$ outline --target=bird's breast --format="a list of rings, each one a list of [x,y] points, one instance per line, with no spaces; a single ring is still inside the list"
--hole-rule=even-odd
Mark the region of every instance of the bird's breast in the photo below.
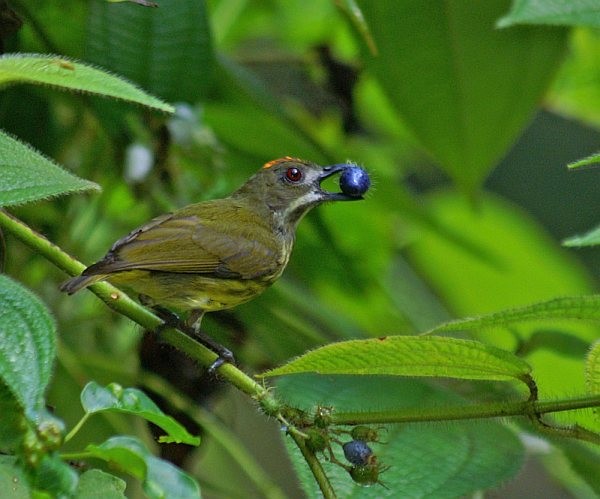
[[[145,296],[151,304],[159,304],[168,308],[181,311],[192,309],[201,309],[205,311],[214,311],[231,308],[248,301],[261,293],[269,286],[270,282],[258,279],[254,280],[226,279],[208,277],[196,274],[185,274],[166,272],[158,272],[133,270],[111,275],[109,281],[115,284],[123,286]]]

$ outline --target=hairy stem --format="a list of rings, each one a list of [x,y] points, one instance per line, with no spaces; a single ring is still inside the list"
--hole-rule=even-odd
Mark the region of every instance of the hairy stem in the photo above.
[[[314,453],[307,447],[305,439],[298,433],[293,431],[289,431],[289,434],[299,448],[311,471],[321,490],[325,499],[336,499],[336,494],[320,462]]]
[[[502,402],[426,408],[422,407],[412,410],[406,408],[382,411],[331,412],[331,425],[386,424],[478,419],[514,416],[523,416],[532,419],[537,428],[546,433],[555,435],[561,435],[600,444],[600,435],[580,427],[565,428],[554,426],[531,417],[532,414],[539,415],[548,413],[600,407],[600,395],[575,398],[545,401],[531,400]]]
[[[338,425],[371,424],[381,424],[459,420],[479,419],[515,416],[528,416],[531,410],[541,414],[545,413],[565,411],[596,407],[600,407],[600,396],[590,396],[586,397],[546,401],[528,401],[502,402],[453,406],[436,407],[428,408],[423,406],[410,411],[406,408],[382,411],[332,412],[331,417],[331,424]]]

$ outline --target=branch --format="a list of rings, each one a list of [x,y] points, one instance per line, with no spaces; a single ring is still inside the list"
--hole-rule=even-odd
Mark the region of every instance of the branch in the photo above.
[[[523,416],[531,419],[531,414],[541,414],[600,407],[600,395],[576,398],[545,401],[530,400],[511,402],[502,402],[426,408],[422,407],[413,410],[399,409],[373,412],[369,411],[345,412],[332,412],[330,422],[334,425],[383,424],[461,420],[495,418],[513,416]],[[560,428],[545,423],[542,428],[537,427],[546,433],[571,437],[600,444],[600,435],[577,426],[570,428]]]

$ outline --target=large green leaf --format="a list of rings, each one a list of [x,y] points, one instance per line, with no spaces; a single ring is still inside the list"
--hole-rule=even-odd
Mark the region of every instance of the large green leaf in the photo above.
[[[562,439],[556,442],[557,445],[568,459],[568,467],[575,472],[591,489],[591,491],[585,490],[579,490],[580,494],[573,494],[574,497],[600,497],[600,475],[599,471],[600,455],[600,449],[596,446],[587,446],[581,442],[566,439]],[[557,470],[559,475],[565,472],[562,470]]]
[[[175,111],[171,106],[148,94],[121,78],[80,62],[56,56],[39,54],[7,54],[0,57],[0,85],[23,83],[45,84],[64,89],[86,92],[126,100],[167,112]]]
[[[413,242],[408,249],[410,260],[448,306],[455,316],[464,317],[492,313],[501,315],[485,320],[498,321],[503,320],[514,325],[518,321],[540,319],[544,314],[555,322],[558,317],[573,318],[579,306],[590,320],[595,314],[596,296],[579,297],[593,292],[593,287],[583,268],[563,249],[545,233],[543,229],[517,207],[492,195],[483,195],[476,208],[458,194],[451,192],[439,192],[429,197],[426,202],[438,229],[422,226],[414,235]],[[592,326],[573,323],[572,328],[580,338],[590,341],[597,337],[597,329]],[[445,237],[443,231],[451,231],[470,245],[480,249],[482,256],[478,258],[468,247]],[[524,339],[536,330],[536,323],[514,329]],[[573,298],[555,298],[566,296]]]
[[[11,391],[4,383],[0,383],[0,449],[5,451],[17,449],[24,437],[24,430],[27,426],[27,421],[24,414],[24,409],[19,403]]]
[[[169,436],[160,438],[160,442],[179,443],[184,443],[192,445],[200,444],[200,439],[192,435],[179,423],[173,418],[163,413],[153,401],[143,391],[133,388],[124,388],[113,382],[105,388],[94,382],[89,382],[84,388],[81,394],[81,402],[86,412],[91,414],[99,412],[118,412],[136,415],[151,422],[167,432]]]
[[[0,380],[5,384],[24,410],[28,417],[37,419],[38,413],[44,409],[44,394],[51,376],[55,353],[55,324],[44,304],[33,294],[6,276],[0,274]]]
[[[492,0],[474,3],[467,0],[433,1],[413,0],[398,2],[391,0],[361,1],[363,12],[379,51],[378,57],[366,56],[369,70],[376,76],[396,109],[417,138],[448,174],[463,188],[471,191],[477,187],[527,123],[558,66],[566,42],[566,31],[558,28],[519,27],[507,30],[495,29],[495,20],[509,8],[508,0]]]
[[[499,380],[522,379],[531,371],[527,363],[510,353],[475,341],[433,336],[391,336],[377,339],[355,340],[330,344],[303,355],[280,367],[267,372],[265,376],[274,376],[312,372],[321,374],[421,376],[432,376],[469,379]]]
[[[34,488],[46,492],[52,497],[73,497],[78,484],[79,476],[75,470],[56,453],[51,453],[43,456],[39,464],[34,471],[33,484]]]
[[[142,8],[130,3],[110,4],[102,0],[93,0],[90,8],[86,54],[91,61],[125,76],[158,95],[171,101],[197,102],[201,98],[211,84],[213,60],[212,44],[204,0],[162,0],[157,9]]]
[[[105,499],[126,499],[124,492],[127,484],[121,479],[113,475],[109,474],[97,469],[92,469],[83,473],[80,477],[75,496],[76,499],[88,499],[92,498]]]
[[[46,198],[66,193],[99,188],[97,184],[77,177],[66,171],[55,163],[26,145],[0,131],[0,206],[14,205]]]
[[[336,2],[336,5],[341,12],[347,17],[351,24],[351,25],[360,35],[372,54],[376,55],[378,51],[371,34],[369,26],[365,21],[364,17],[358,5],[355,0],[344,0],[342,1]]]
[[[492,422],[469,421],[465,423],[391,425],[378,429],[382,442],[370,444],[380,464],[390,468],[378,476],[383,484],[365,488],[354,483],[344,469],[322,460],[322,464],[339,497],[352,498],[404,497],[411,498],[448,498],[467,496],[473,491],[493,487],[508,479],[518,471],[522,461],[523,449],[515,435],[500,424]],[[458,398],[415,380],[385,377],[297,375],[283,378],[278,381],[278,393],[290,403],[305,410],[313,410],[316,404],[327,406],[340,411],[364,411],[371,406],[378,410],[399,409],[406,407],[439,407],[445,404],[456,404]],[[288,449],[301,481],[309,497],[318,497],[316,485],[295,446],[289,445]],[[338,459],[345,461],[338,448],[334,445]]]
[[[561,115],[573,117],[578,121],[583,121],[596,127],[600,126],[600,88],[596,83],[600,77],[600,67],[597,62],[600,55],[600,33],[597,29],[581,28],[575,28],[570,38],[568,54],[547,97],[546,102],[547,107]],[[595,159],[593,155],[589,157],[570,165],[571,167],[592,165]],[[590,148],[583,148],[581,155],[590,153]]]
[[[23,468],[17,465],[17,458],[13,456],[0,455],[0,490],[9,495],[11,499],[31,499],[31,492],[27,481],[27,477]]]
[[[545,0],[541,2],[538,0],[514,0],[510,12],[499,20],[498,26],[504,27],[516,24],[570,25],[575,26],[579,25],[600,26],[600,9],[596,0]]]
[[[242,151],[245,158],[252,157],[270,159],[287,155],[309,158],[316,162],[327,161],[327,156],[318,143],[298,125],[280,101],[278,96],[259,78],[246,68],[225,57],[221,57],[216,68],[217,76],[221,84],[220,92],[226,95],[225,102],[215,101],[206,103],[205,112],[206,120],[216,132],[220,139],[232,149]]]
[[[169,497],[170,498],[192,499],[200,497],[200,491],[197,484],[191,477],[169,462],[155,457],[150,453],[140,441],[132,437],[124,436],[111,438],[99,445],[88,445],[86,450],[92,456],[106,461],[119,468],[123,471],[134,476],[142,481],[144,490],[148,497],[152,499]]]

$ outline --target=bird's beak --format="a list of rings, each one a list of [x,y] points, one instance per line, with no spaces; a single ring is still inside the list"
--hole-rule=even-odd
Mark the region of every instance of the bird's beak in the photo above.
[[[331,192],[321,189],[322,193],[324,197],[324,201],[351,201],[360,200],[364,198],[361,196],[350,196],[345,194],[341,192]],[[336,164],[323,167],[323,173],[319,177],[319,185],[323,180],[341,172],[350,167],[350,165],[346,164]]]

